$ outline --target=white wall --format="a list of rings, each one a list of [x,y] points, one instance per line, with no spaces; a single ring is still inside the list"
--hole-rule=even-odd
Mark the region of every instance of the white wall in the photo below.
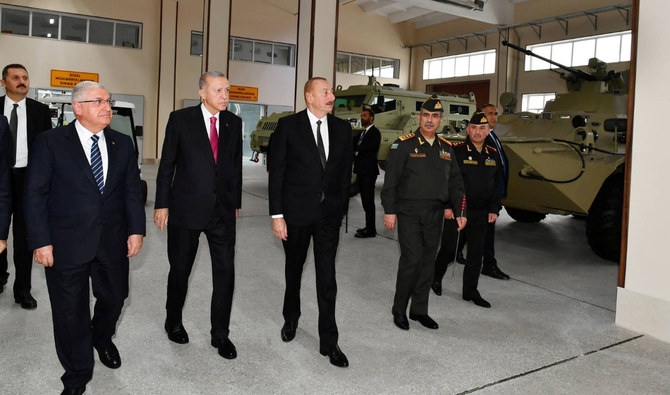
[[[616,323],[622,327],[649,334],[670,343],[670,261],[665,250],[670,234],[668,227],[670,216],[668,205],[670,201],[670,177],[664,168],[663,160],[667,155],[664,115],[661,111],[670,108],[670,97],[662,79],[667,73],[667,66],[670,62],[670,55],[659,38],[668,37],[670,30],[665,13],[658,11],[667,8],[667,2],[663,0],[645,0],[640,2],[639,31],[633,132],[630,203],[625,287],[618,290]]]

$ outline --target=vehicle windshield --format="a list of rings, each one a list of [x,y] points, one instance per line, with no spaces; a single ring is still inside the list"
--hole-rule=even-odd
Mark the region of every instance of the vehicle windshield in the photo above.
[[[334,107],[335,109],[339,109],[346,108],[349,110],[353,110],[355,108],[360,108],[364,102],[366,95],[349,95],[347,96],[337,96],[335,100]]]

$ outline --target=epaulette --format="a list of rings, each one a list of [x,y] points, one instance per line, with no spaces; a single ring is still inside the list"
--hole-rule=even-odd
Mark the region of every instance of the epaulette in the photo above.
[[[453,145],[452,143],[443,137],[442,136],[438,136],[439,139],[443,142],[449,145]]]
[[[460,147],[466,145],[466,142],[462,141],[464,142],[460,142],[453,144],[454,149],[456,147]]]
[[[410,139],[416,136],[413,132],[399,137],[397,138],[401,141],[405,141]]]
[[[490,145],[487,145],[487,148],[491,150],[496,153],[499,151],[494,147]]]

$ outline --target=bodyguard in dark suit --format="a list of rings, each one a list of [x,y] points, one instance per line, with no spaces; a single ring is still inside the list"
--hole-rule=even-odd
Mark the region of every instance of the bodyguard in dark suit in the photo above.
[[[283,307],[284,325],[281,330],[282,341],[290,342],[295,336],[300,314],[300,292],[302,271],[311,239],[313,239],[319,315],[320,354],[328,356],[333,366],[348,367],[348,360],[338,345],[338,331],[335,318],[336,288],[335,260],[342,220],[348,208],[352,155],[352,133],[350,124],[331,115],[335,98],[330,84],[324,78],[316,77],[306,81],[304,92],[307,109],[280,119],[270,140],[268,159],[269,183],[269,201],[273,233],[282,240],[286,258],[285,269],[286,287]]]
[[[357,180],[363,208],[365,212],[366,227],[358,230],[354,237],[361,238],[376,237],[375,212],[374,193],[376,180],[379,173],[379,169],[377,163],[377,157],[381,139],[380,131],[374,125],[374,111],[369,107],[364,107],[361,113],[361,125],[366,128],[354,139],[354,159],[353,170],[357,175]]]
[[[50,112],[48,106],[26,97],[29,89],[29,77],[25,67],[19,64],[9,64],[3,68],[1,82],[6,91],[6,95],[0,97],[0,114],[4,114],[10,124],[11,148],[7,151],[10,160],[13,201],[12,211],[13,215],[13,255],[15,270],[15,279],[13,289],[15,301],[25,309],[33,309],[37,307],[37,302],[31,295],[31,279],[32,255],[28,248],[24,213],[24,192],[26,168],[28,161],[28,153],[37,134],[52,128]],[[8,279],[8,256],[6,250],[0,256],[0,293]]]
[[[34,250],[34,260],[44,266],[51,305],[57,354],[65,372],[62,378],[66,394],[82,394],[93,373],[93,349],[97,349],[101,363],[110,368],[118,368],[121,364],[119,353],[112,340],[123,305],[128,292],[129,257],[135,256],[141,249],[145,230],[145,217],[136,151],[132,142],[127,136],[108,128],[112,116],[110,94],[102,85],[87,80],[74,87],[72,98],[76,122],[38,135],[31,150],[26,182],[25,210],[29,247]],[[89,277],[96,300],[92,319],[89,306]]]
[[[9,151],[11,150],[11,141],[9,131],[9,126],[4,118],[0,116],[0,252],[4,252],[7,247],[7,240],[11,218],[11,209],[12,211],[11,201],[12,197],[11,188]]]
[[[213,290],[211,306],[211,344],[218,349],[218,354],[227,359],[234,359],[237,355],[236,348],[229,339],[229,326],[234,286],[235,226],[241,203],[242,169],[242,140],[241,119],[227,110],[230,84],[222,73],[213,71],[202,74],[199,83],[202,104],[176,111],[169,115],[158,173],[154,220],[161,232],[167,224],[168,240],[168,256],[170,267],[168,279],[165,329],[171,341],[181,344],[188,343],[188,335],[182,323],[182,312],[188,288],[188,279],[195,259],[200,234],[204,232],[209,244],[213,276]]]

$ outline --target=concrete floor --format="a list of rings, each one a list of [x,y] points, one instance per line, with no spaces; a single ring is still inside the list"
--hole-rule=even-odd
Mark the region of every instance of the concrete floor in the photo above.
[[[670,394],[670,344],[614,326],[618,266],[600,259],[591,252],[584,237],[584,221],[570,217],[551,216],[539,224],[516,223],[503,213],[499,221],[496,247],[500,267],[513,278],[508,282],[481,277],[480,293],[494,305],[486,310],[460,299],[462,265],[451,266],[445,277],[443,297],[431,294],[430,315],[441,325],[439,330],[427,330],[412,320],[406,333],[392,324],[391,309],[399,251],[396,232],[382,229],[382,211],[378,203],[378,238],[354,239],[355,229],[362,226],[364,217],[358,196],[351,200],[348,231],[343,226],[337,263],[339,344],[350,360],[349,369],[336,368],[318,353],[317,315],[313,261],[308,258],[303,279],[302,316],[295,341],[283,344],[278,333],[283,323],[281,312],[284,286],[282,246],[270,231],[267,209],[267,178],[263,165],[245,161],[243,207],[237,230],[236,288],[231,323],[231,337],[239,353],[235,361],[223,360],[209,344],[209,306],[211,279],[206,240],[202,238],[184,313],[184,323],[192,342],[183,346],[168,341],[163,329],[167,271],[166,235],[158,232],[151,221],[156,165],[143,165],[143,177],[149,182],[150,196],[146,207],[148,231],[141,254],[131,261],[131,290],[115,338],[124,365],[115,371],[105,367],[97,360],[93,379],[88,386],[87,394],[339,393],[543,394]],[[62,369],[56,357],[44,271],[37,266],[33,272],[33,294],[40,306],[34,311],[25,311],[14,303],[11,293],[14,268],[10,269],[10,287],[0,297],[0,394],[57,394],[60,390]]]

